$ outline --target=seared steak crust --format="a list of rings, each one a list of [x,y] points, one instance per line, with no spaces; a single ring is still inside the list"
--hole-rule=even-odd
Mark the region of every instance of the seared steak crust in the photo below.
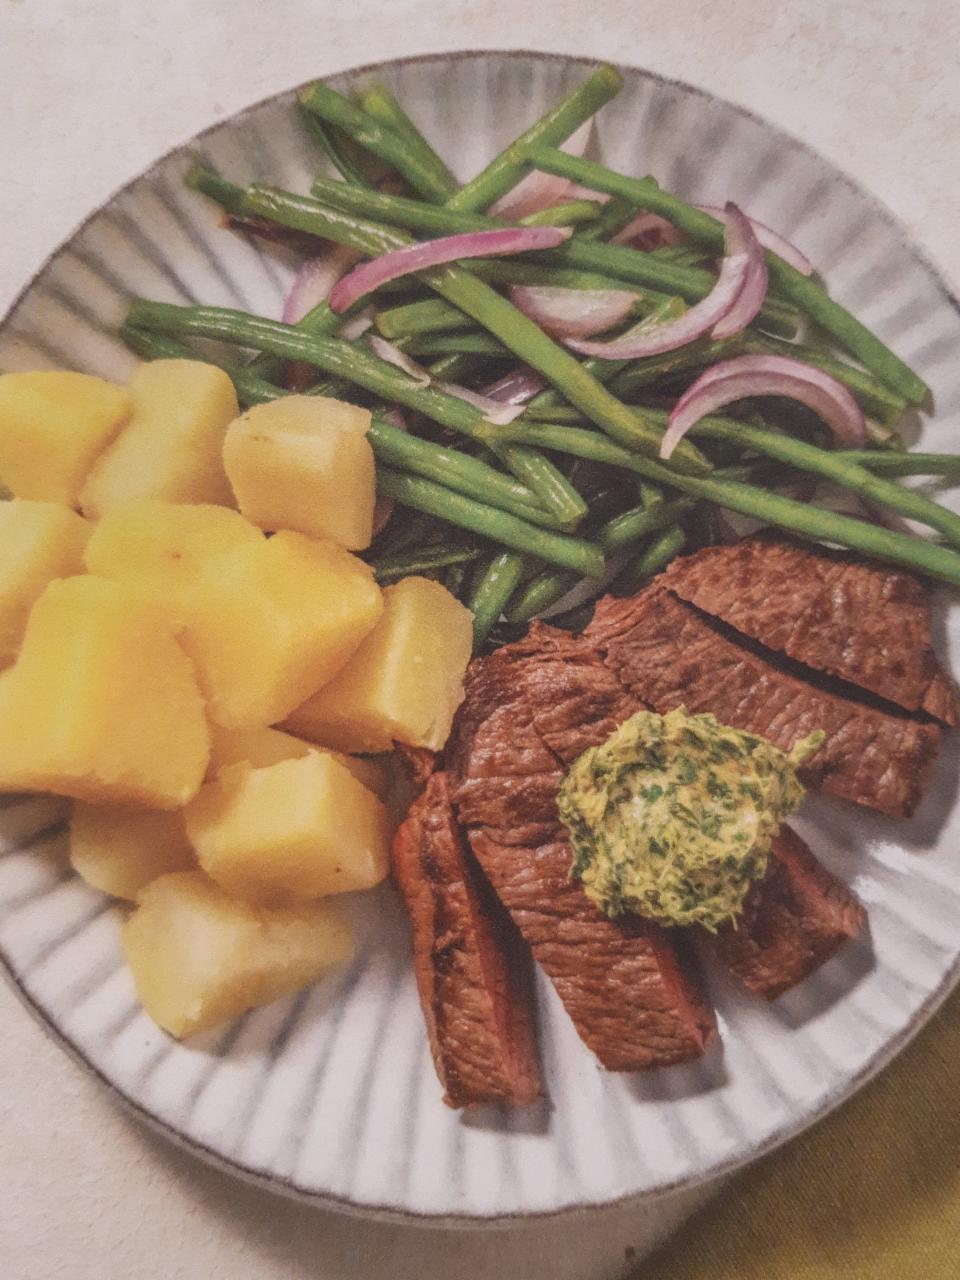
[[[930,638],[930,611],[927,591],[919,580],[905,572],[821,548],[814,550],[778,538],[757,537],[728,546],[712,546],[673,561],[658,581],[684,600],[775,651],[867,690],[909,711],[921,710],[953,726],[959,721],[955,688],[935,657]]]
[[[738,923],[722,926],[714,936],[706,935],[710,949],[751,991],[772,1000],[810,975],[844,943],[859,933],[867,915],[855,896],[817,861],[801,838],[790,828],[784,825],[773,843],[766,875],[751,888]]]
[[[921,723],[893,711],[889,713],[819,689],[781,670],[775,663],[733,642],[698,612],[656,582],[632,599],[602,599],[582,640],[597,645],[609,667],[628,690],[661,713],[684,704],[690,712],[712,712],[721,722],[762,735],[786,751],[817,728],[826,731],[826,742],[800,774],[811,785],[892,816],[910,816],[918,802],[939,746],[939,730],[933,723]]]
[[[456,806],[480,866],[556,988],[582,1039],[609,1070],[636,1070],[700,1057],[714,1033],[714,1020],[690,961],[667,932],[635,919],[612,921],[597,910],[569,877],[572,855],[556,810],[556,792],[568,765],[585,749],[600,742],[640,706],[588,646],[539,625],[523,641],[473,663],[447,755]]]
[[[412,924],[415,975],[437,1074],[445,1090],[445,1101],[453,1107],[496,1102],[524,1104],[539,1096],[540,1084],[531,1001],[530,961],[511,921],[473,866],[451,806],[446,773],[425,774],[425,785],[396,834],[393,849],[393,872]]]

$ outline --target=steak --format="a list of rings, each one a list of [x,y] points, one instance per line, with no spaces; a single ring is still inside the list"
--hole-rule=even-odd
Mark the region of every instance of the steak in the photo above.
[[[445,1101],[453,1107],[499,1102],[524,1105],[539,1096],[540,1080],[532,1015],[530,959],[506,913],[476,871],[453,812],[446,773],[419,774],[424,785],[394,837],[393,872],[412,924],[415,976],[437,1074],[445,1089]]]
[[[711,712],[723,723],[764,736],[785,751],[818,728],[827,733],[824,745],[799,772],[805,783],[892,816],[910,816],[918,802],[940,743],[937,725],[919,722],[891,709],[887,712],[812,686],[731,639],[703,615],[655,582],[634,598],[602,600],[581,640],[597,646],[610,670],[638,698],[661,714],[683,704],[691,712]]]
[[[659,581],[684,600],[764,645],[812,668],[833,675],[911,711],[921,710],[952,726],[958,723],[957,698],[952,682],[940,666],[930,642],[930,612],[927,592],[919,580],[907,573],[824,549],[812,550],[782,539],[758,536],[727,546],[712,546],[672,562]]]
[[[715,1033],[715,1023],[691,958],[675,935],[636,918],[612,921],[597,910],[569,875],[572,854],[556,809],[556,792],[568,766],[584,750],[601,742],[641,705],[602,662],[592,648],[550,628],[534,625],[525,640],[472,663],[447,754],[455,803],[480,866],[555,987],[580,1036],[607,1069],[630,1071],[685,1061],[701,1056]]]
[[[820,864],[803,841],[790,827],[784,825],[774,840],[765,876],[750,889],[736,924],[724,924],[715,935],[705,934],[709,950],[753,992],[771,1001],[800,982],[822,965],[842,944],[858,935],[867,915],[853,894]]]

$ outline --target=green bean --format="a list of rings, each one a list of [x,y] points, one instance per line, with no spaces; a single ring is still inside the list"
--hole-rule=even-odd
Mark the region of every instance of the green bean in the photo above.
[[[377,475],[378,492],[402,504],[434,516],[512,549],[573,570],[583,576],[600,577],[603,572],[603,557],[596,545],[583,539],[542,529],[514,516],[473,500],[428,480],[380,466]]]
[[[521,217],[517,221],[518,225],[533,226],[554,226],[558,227],[575,226],[594,223],[598,217],[599,205],[594,201],[580,199],[559,203]]]
[[[242,217],[245,211],[243,207],[246,189],[227,180],[198,161],[194,161],[185,176],[184,181],[186,186],[205,195],[223,207],[226,212]]]
[[[480,433],[486,440],[503,442],[522,437],[528,444],[592,461],[618,466],[682,492],[759,519],[811,539],[834,542],[873,557],[907,567],[960,586],[960,554],[935,543],[806,504],[738,481],[673,473],[662,464],[614,444],[599,433],[583,429],[516,422],[505,426],[486,425]]]
[[[424,358],[451,354],[470,354],[502,359],[511,357],[511,353],[504,345],[487,333],[475,329],[471,332],[460,332],[454,331],[413,335],[403,341],[403,350],[411,355]]]
[[[496,337],[523,362],[537,369],[571,401],[614,439],[655,454],[659,447],[659,433],[652,432],[640,418],[602,386],[578,361],[507,300],[463,267],[447,265],[418,273],[428,286],[472,317]],[[408,235],[333,211],[325,211],[316,201],[262,188],[251,188],[247,202],[260,199],[263,209],[275,209],[272,215],[287,225],[300,225],[307,221],[317,233],[367,252],[370,244],[377,244],[380,253],[412,243]],[[673,454],[674,466],[702,473],[710,468],[697,449],[683,441]]]
[[[525,173],[525,163],[514,156],[514,150],[538,144],[559,145],[617,94],[622,86],[622,79],[615,69],[607,65],[601,65],[580,85],[517,138],[514,144],[496,157],[484,170],[449,199],[448,207],[460,211],[472,211],[486,209],[515,185]]]
[[[562,569],[548,568],[543,570],[522,587],[510,601],[505,613],[506,620],[511,623],[519,624],[528,622],[556,603],[574,587],[580,579],[577,575]]]
[[[473,259],[470,264],[470,272],[491,284],[508,286],[513,284],[550,286],[586,290],[617,290],[633,292],[647,305],[651,307],[664,300],[668,295],[645,289],[633,282],[594,272],[556,265],[546,266],[523,258],[495,259]]]
[[[487,363],[485,358],[462,354],[450,354],[432,361],[426,366],[427,370],[436,381],[461,384],[475,377]]]
[[[669,501],[665,500],[649,505],[641,504],[612,518],[598,531],[597,540],[607,554],[621,550],[654,532],[675,524],[677,520],[688,514],[697,505],[698,499],[690,497],[681,497]]]
[[[375,326],[381,334],[392,341],[413,335],[462,330],[476,330],[476,325],[472,318],[442,299],[430,297],[426,299],[389,308],[379,312],[376,317]]]
[[[310,196],[300,197],[304,200],[314,200],[325,207],[399,228],[432,236],[444,236],[498,228],[507,225],[501,220],[481,214],[455,211],[420,200],[352,186],[332,179],[322,177],[314,180]],[[281,189],[258,184],[250,190],[268,190],[285,195],[294,195]]]
[[[620,397],[629,398],[639,390],[680,373],[704,368],[715,362],[740,353],[743,349],[740,334],[730,338],[710,341],[698,341],[676,350],[632,361],[612,379],[611,386]]]
[[[896,426],[906,410],[907,401],[868,373],[813,347],[785,342],[767,335],[746,333],[742,337],[742,347],[745,352],[753,354],[773,354],[795,358],[822,370],[835,378],[852,391],[858,401],[867,413],[877,417],[886,426]]]
[[[616,579],[616,586],[621,589],[637,585],[658,573],[672,560],[676,557],[686,544],[687,538],[683,530],[677,526],[671,526],[658,533],[636,558],[626,565]]]
[[[659,260],[685,266],[700,266],[710,254],[701,247],[686,245],[663,245],[651,251]]]
[[[318,116],[329,125],[337,126],[362,147],[376,155],[399,172],[413,188],[428,199],[443,202],[449,194],[449,189],[432,164],[428,164],[419,150],[415,151],[391,128],[385,127],[342,95],[319,81],[299,91],[299,101],[306,110]]]
[[[383,585],[413,575],[418,575],[444,567],[469,563],[479,558],[481,552],[479,548],[459,546],[450,544],[433,544],[382,556],[371,562],[377,582]]]
[[[694,435],[732,443],[756,451],[801,470],[822,476],[867,499],[925,524],[944,535],[953,545],[960,546],[960,517],[918,491],[907,488],[846,460],[837,452],[818,448],[801,440],[757,427],[735,419],[708,415],[693,427]],[[644,408],[643,412],[654,421],[665,425],[669,416],[666,410]]]
[[[471,593],[467,606],[473,613],[474,652],[482,647],[520,581],[524,569],[525,557],[515,552],[501,552],[490,559],[482,575]]]
[[[923,404],[930,391],[920,377],[846,309],[832,299],[815,280],[802,274],[768,249],[765,253],[772,286],[807,313],[842,346],[861,361],[877,378],[914,405]],[[643,207],[666,218],[696,241],[722,253],[724,241],[724,226],[721,221],[642,179],[627,178],[593,162],[570,156],[554,147],[528,147],[515,149],[514,158],[518,162],[522,155],[538,168],[570,178],[589,187],[634,200]]]
[[[383,85],[373,84],[361,94],[361,108],[376,121],[390,129],[403,141],[407,148],[417,154],[422,165],[434,171],[438,190],[443,186],[451,195],[457,188],[456,180],[444,162],[390,92]]]
[[[870,471],[888,476],[902,476],[913,475],[942,477],[960,481],[960,454],[927,453],[923,452],[885,452],[875,450],[849,450],[837,451],[835,456],[864,467]]]
[[[594,222],[581,230],[578,234],[584,239],[605,242],[620,232],[632,221],[639,211],[634,203],[614,197],[608,200]]]
[[[259,349],[285,359],[302,360],[357,385],[378,396],[420,412],[451,429],[471,437],[485,420],[481,411],[465,401],[432,387],[424,388],[391,365],[360,348],[342,340],[307,333],[293,327],[226,308],[180,306],[136,300],[131,307],[127,322],[135,327],[163,332],[213,338]],[[583,513],[580,497],[550,460],[523,446],[511,446],[503,458],[517,477],[534,488],[541,502],[567,524],[575,523]]]
[[[367,187],[373,187],[373,176],[361,162],[362,150],[357,157],[352,156],[348,145],[351,141],[348,135],[332,126],[328,125],[298,102],[297,107],[301,121],[315,143],[319,146],[335,169],[339,172],[346,183]]]
[[[458,599],[462,599],[462,595],[467,573],[468,565],[464,563],[448,565],[442,579],[443,584],[448,591]]]

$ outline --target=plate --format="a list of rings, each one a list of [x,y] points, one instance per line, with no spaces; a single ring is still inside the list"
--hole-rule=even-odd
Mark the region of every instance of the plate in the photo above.
[[[641,1075],[606,1075],[583,1046],[547,983],[539,983],[542,1058],[550,1101],[522,1116],[491,1107],[463,1117],[444,1107],[430,1060],[411,970],[406,924],[389,885],[348,903],[361,941],[355,965],[337,977],[182,1046],[172,1042],[141,1012],[119,953],[116,907],[81,883],[66,866],[62,803],[43,797],[0,800],[0,956],[23,997],[60,1041],[139,1114],[196,1152],[275,1189],[366,1212],[488,1220],[553,1213],[686,1187],[742,1165],[801,1130],[851,1094],[903,1047],[953,986],[960,971],[960,814],[956,813],[957,753],[948,743],[918,817],[899,825],[839,803],[811,797],[798,828],[827,865],[854,888],[870,910],[870,931],[772,1008],[746,997],[713,970],[708,975],[724,1042],[700,1063]],[[879,204],[802,144],[741,109],[644,71],[624,69],[625,90],[599,117],[597,156],[630,174],[654,173],[670,190],[709,204],[730,198],[798,243],[821,268],[833,293],[912,363],[934,388],[937,414],[917,426],[925,448],[955,450],[960,416],[960,311],[936,272]],[[192,152],[239,180],[263,179],[304,191],[319,161],[298,124],[291,91],[260,103],[168,155],[97,210],[46,264],[17,301],[0,333],[0,368],[72,367],[112,377],[125,377],[134,362],[112,335],[130,295],[211,302],[277,316],[293,265],[219,228],[216,213],[180,181]],[[580,60],[529,53],[438,55],[366,68],[331,79],[341,89],[375,75],[388,85],[464,179],[586,74]],[[940,650],[960,669],[960,618],[945,607],[937,609]]]

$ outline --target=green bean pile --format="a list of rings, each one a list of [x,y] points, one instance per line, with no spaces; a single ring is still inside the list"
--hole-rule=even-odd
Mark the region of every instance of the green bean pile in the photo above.
[[[768,251],[769,291],[754,323],[730,339],[698,341],[664,355],[627,361],[579,359],[514,306],[505,290],[519,284],[630,292],[635,299],[628,324],[666,322],[709,293],[717,280],[708,263],[723,252],[723,224],[662,189],[653,177],[628,177],[558,148],[617,93],[621,82],[614,69],[602,65],[463,187],[385,87],[371,84],[353,100],[318,82],[300,94],[303,124],[341,177],[317,176],[308,195],[260,184],[243,187],[196,163],[187,184],[215,202],[240,226],[269,227],[298,247],[338,243],[369,259],[422,240],[509,226],[486,211],[535,167],[611,197],[604,203],[579,196],[518,219],[521,224],[564,226],[572,232],[561,246],[524,257],[475,259],[429,269],[383,286],[369,298],[377,332],[429,368],[429,385],[375,355],[366,338],[344,339],[340,317],[323,301],[295,326],[221,307],[134,301],[120,334],[144,358],[204,358],[188,339],[215,339],[237,349],[224,366],[245,406],[283,397],[289,361],[314,371],[307,393],[338,396],[370,407],[378,493],[397,508],[366,554],[383,584],[417,572],[436,577],[473,609],[476,647],[510,635],[577,589],[581,604],[555,621],[580,626],[600,585],[635,588],[683,549],[715,540],[718,510],[736,511],[805,538],[834,543],[949,583],[960,584],[960,517],[899,478],[917,474],[960,481],[960,456],[905,452],[897,430],[904,414],[929,396],[923,380],[813,280]],[[790,401],[735,405],[733,415],[702,418],[666,463],[657,456],[669,407],[690,380],[720,358],[767,354],[802,359],[848,387],[869,418],[871,448],[832,449],[822,423]],[[509,425],[498,425],[443,384],[479,389],[518,364],[540,375],[543,387]],[[932,538],[815,506],[788,494],[804,477],[848,490],[869,505],[925,525]],[[642,211],[658,214],[683,232],[689,243],[651,252],[609,242]],[[802,344],[794,339],[804,316],[819,336]],[[409,429],[403,431],[385,416],[400,406]]]

